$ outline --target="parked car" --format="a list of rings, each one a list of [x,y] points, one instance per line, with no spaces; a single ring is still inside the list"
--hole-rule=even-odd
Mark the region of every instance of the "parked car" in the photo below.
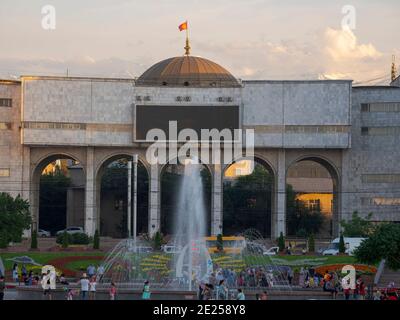
[[[136,249],[136,253],[151,253],[153,252],[153,248],[152,247],[144,246],[137,246]]]
[[[349,255],[353,255],[354,250],[367,238],[352,238],[344,237],[344,241],[345,245],[346,248],[345,253]],[[339,244],[340,238],[335,238],[331,243],[328,248],[328,249],[324,250],[322,254],[325,255],[338,255],[339,253]]]
[[[61,233],[67,232],[68,234],[85,233],[82,227],[68,227],[68,228],[61,230],[57,232],[56,231],[56,235],[63,234]]]
[[[267,252],[267,248],[262,244],[253,242],[248,242],[246,245],[246,250],[251,254],[264,254],[264,252]]]
[[[182,246],[178,245],[179,246],[173,245],[165,245],[163,246],[162,247],[162,251],[165,253],[172,253],[170,254],[176,253],[180,253],[182,250]]]
[[[47,237],[51,237],[51,233],[48,231],[42,230],[44,229],[39,229],[37,232],[37,236],[40,237],[45,238]]]
[[[276,255],[279,251],[279,247],[272,247],[267,250],[263,252],[263,255],[269,255],[267,256]]]

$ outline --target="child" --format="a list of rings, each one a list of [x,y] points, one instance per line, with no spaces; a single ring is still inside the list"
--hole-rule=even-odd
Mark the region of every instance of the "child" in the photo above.
[[[309,279],[309,286],[310,288],[314,288],[315,286],[314,277],[310,276]]]
[[[315,287],[318,287],[319,285],[319,277],[316,275],[314,275],[314,283]]]
[[[116,292],[116,289],[114,281],[113,283],[112,281],[110,290],[109,292],[110,296],[110,300],[115,300],[117,290]]]
[[[69,288],[67,290],[67,300],[73,300],[74,294],[75,296],[75,291]]]

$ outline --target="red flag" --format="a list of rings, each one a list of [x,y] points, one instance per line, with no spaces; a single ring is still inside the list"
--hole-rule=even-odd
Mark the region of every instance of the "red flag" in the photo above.
[[[179,25],[179,29],[180,31],[187,30],[188,29],[188,25],[187,21]]]

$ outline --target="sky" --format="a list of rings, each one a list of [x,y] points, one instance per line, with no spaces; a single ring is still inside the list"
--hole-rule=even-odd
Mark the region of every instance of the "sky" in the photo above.
[[[400,62],[400,44],[399,40],[400,20],[400,0],[394,0],[181,0],[0,0],[0,78],[16,78],[22,75],[66,75],[67,71],[70,76],[89,76],[130,78],[138,76],[154,63],[169,57],[183,55],[185,42],[185,32],[179,32],[178,25],[188,19],[192,54],[210,59],[222,65],[238,78],[259,80],[334,79],[353,79],[356,84],[380,85],[389,83],[392,55],[396,54]],[[49,4],[55,8],[55,29],[45,29],[42,25],[43,20],[48,22],[47,12],[42,13],[42,8]]]

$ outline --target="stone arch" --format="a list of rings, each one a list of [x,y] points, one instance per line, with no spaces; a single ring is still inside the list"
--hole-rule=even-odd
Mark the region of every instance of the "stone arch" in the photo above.
[[[55,228],[60,230],[68,226],[77,226],[84,227],[85,211],[85,207],[86,169],[84,164],[79,157],[72,153],[68,152],[60,152],[56,152],[48,153],[40,157],[38,160],[31,164],[31,176],[30,201],[31,211],[34,229],[49,229],[54,235]],[[66,203],[65,224],[64,221],[64,217],[54,225],[49,219],[42,215],[42,222],[40,216],[40,204],[41,206],[40,195],[41,191],[40,184],[42,174],[45,168],[56,160],[72,160],[77,162],[81,165],[74,168],[75,173],[72,176],[70,175],[72,185],[66,190]],[[71,167],[67,170],[71,173]]]
[[[247,229],[256,229],[266,238],[272,237],[273,215],[275,204],[276,175],[273,167],[270,162],[263,157],[258,155],[250,158],[245,157],[236,159],[232,164],[225,166],[222,177],[223,181],[223,233],[228,236],[244,232]],[[232,173],[228,171],[234,164],[244,162],[243,172]],[[243,160],[253,161],[254,168],[250,174],[251,167]]]
[[[340,180],[340,172],[337,166],[328,158],[322,155],[314,154],[309,154],[298,157],[289,163],[286,168],[286,184],[297,184],[293,189],[293,193],[296,194],[296,203],[300,202],[300,206],[296,209],[290,208],[290,203],[286,204],[286,229],[288,236],[294,236],[293,231],[293,227],[290,222],[291,221],[291,215],[301,212],[301,206],[305,207],[309,210],[317,212],[321,211],[323,218],[323,222],[320,231],[317,235],[319,237],[331,237],[338,234],[339,226]],[[286,197],[289,202],[290,194]],[[311,168],[314,173],[311,173]]]
[[[127,170],[124,161],[133,159],[132,153],[124,152],[115,152],[104,157],[97,166],[95,172],[96,181],[95,182],[96,188],[97,228],[102,236],[108,236],[116,238],[122,238],[127,236],[127,178],[125,170]],[[149,186],[150,180],[150,175],[147,163],[139,155],[138,160],[138,176],[137,185],[138,189],[137,200],[137,235],[148,233],[149,207],[149,196],[150,190]],[[110,166],[120,159],[121,163],[118,167],[110,168]],[[115,176],[114,176],[110,170],[114,170]],[[132,193],[134,191],[132,182]],[[133,168],[132,170],[132,180],[133,178]],[[108,178],[107,182],[103,180]]]

